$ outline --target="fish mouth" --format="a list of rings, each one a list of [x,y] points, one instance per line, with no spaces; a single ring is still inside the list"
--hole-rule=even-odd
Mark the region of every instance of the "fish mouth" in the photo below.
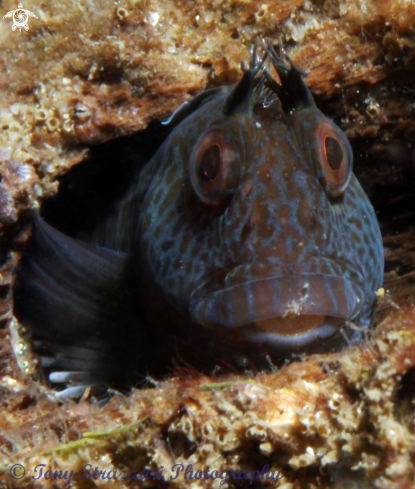
[[[340,330],[347,320],[359,314],[363,300],[363,290],[356,282],[341,276],[316,273],[292,273],[251,280],[233,285],[210,293],[197,303],[193,310],[193,319],[201,325],[220,329],[234,333],[242,339],[256,343],[265,342],[274,348],[300,347],[321,338],[329,337]]]

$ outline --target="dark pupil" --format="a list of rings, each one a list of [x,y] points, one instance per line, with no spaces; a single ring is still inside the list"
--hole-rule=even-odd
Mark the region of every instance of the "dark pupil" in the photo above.
[[[201,175],[202,179],[207,180],[205,179],[214,180],[217,176],[220,168],[221,160],[221,152],[219,146],[215,144],[210,147],[204,152],[200,162],[199,170]]]
[[[326,155],[328,163],[333,171],[337,170],[340,166],[343,159],[343,150],[339,142],[335,139],[330,137],[326,137],[325,142],[325,147]]]

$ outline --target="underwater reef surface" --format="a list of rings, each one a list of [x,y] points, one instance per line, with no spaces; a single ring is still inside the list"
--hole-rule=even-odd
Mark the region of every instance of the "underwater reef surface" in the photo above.
[[[121,480],[121,471],[128,478],[134,469],[140,473],[147,469],[163,475],[163,480],[148,479],[148,487],[248,487],[249,481],[230,479],[220,486],[225,476],[204,481],[190,480],[190,473],[178,472],[178,463],[186,468],[192,465],[193,475],[209,466],[211,472],[229,470],[251,474],[267,465],[276,475],[279,470],[283,476],[276,487],[320,487],[412,487],[414,474],[415,421],[414,417],[415,309],[403,304],[401,310],[383,322],[372,339],[342,353],[315,355],[301,362],[295,362],[273,373],[254,375],[228,375],[218,379],[201,376],[189,369],[165,382],[154,382],[154,388],[133,391],[129,396],[115,396],[102,408],[84,401],[60,404],[49,397],[48,392],[33,381],[24,380],[11,362],[11,348],[4,347],[0,366],[3,370],[0,425],[3,467],[1,476],[13,487],[66,487],[63,480],[45,479],[31,480],[40,476],[40,463],[52,470],[74,471],[72,487],[134,487]],[[28,475],[15,485],[9,474],[11,465],[22,464]],[[107,471],[93,484],[88,474],[96,468]],[[252,487],[261,487],[259,478]]]
[[[23,5],[39,17],[29,19],[29,31],[12,30],[11,19],[0,19],[0,170],[2,178],[0,185],[0,313],[3,318],[0,341],[0,482],[7,487],[65,487],[64,480],[46,479],[33,480],[31,469],[42,463],[55,470],[75,470],[73,487],[105,487],[115,484],[110,480],[86,481],[80,477],[86,463],[103,470],[163,470],[163,480],[145,482],[148,487],[246,487],[249,481],[216,479],[185,481],[183,473],[171,481],[173,464],[213,470],[260,471],[266,464],[283,476],[276,487],[415,487],[414,441],[415,294],[415,86],[415,3],[405,0],[295,1],[249,1],[175,2],[171,1],[103,2],[43,2],[38,5]],[[151,121],[167,118],[182,102],[206,88],[236,82],[241,75],[239,61],[248,59],[248,50],[258,35],[276,44],[281,41],[296,64],[310,75],[305,79],[323,112],[334,119],[351,139],[355,158],[355,171],[378,213],[385,245],[385,297],[378,309],[376,332],[363,343],[341,353],[310,356],[269,374],[229,374],[211,379],[180,368],[167,382],[156,382],[153,389],[134,390],[130,396],[116,396],[103,408],[86,402],[60,404],[49,395],[48,388],[21,374],[10,344],[11,290],[14,269],[31,231],[27,212],[58,192],[59,177],[76,165],[81,170],[92,148],[120,136],[127,136],[146,128]],[[18,462],[26,467],[27,475],[22,479],[12,479],[9,468]],[[2,16],[17,7],[13,1],[2,2]],[[119,487],[131,487],[136,481],[118,482]],[[255,480],[253,488],[270,482]]]

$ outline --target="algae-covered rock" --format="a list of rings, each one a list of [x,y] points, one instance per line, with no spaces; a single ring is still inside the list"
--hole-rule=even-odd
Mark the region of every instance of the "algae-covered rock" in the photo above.
[[[135,487],[140,482],[121,479],[148,469],[146,487],[247,487],[252,476],[252,487],[266,486],[264,466],[282,477],[276,487],[413,487],[414,453],[413,369],[415,364],[415,309],[411,306],[415,291],[414,189],[415,57],[415,5],[408,0],[218,1],[201,2],[157,0],[105,2],[45,2],[23,5],[39,18],[29,18],[29,31],[12,30],[12,18],[0,19],[1,58],[0,63],[0,223],[1,249],[0,308],[4,326],[0,333],[0,479],[5,487],[65,487],[64,471],[73,472],[72,487],[111,487],[118,476],[118,487]],[[248,59],[250,47],[258,36],[266,38],[275,45],[282,43],[293,61],[309,74],[306,80],[321,107],[346,131],[353,144],[356,171],[379,214],[386,252],[385,298],[379,309],[376,332],[361,344],[342,353],[305,357],[272,373],[232,374],[211,378],[181,369],[165,382],[154,381],[154,387],[116,396],[104,407],[85,401],[60,403],[52,397],[49,388],[21,373],[10,344],[11,290],[14,269],[31,231],[27,212],[58,192],[60,176],[84,162],[93,146],[146,129],[151,121],[166,118],[184,101],[207,87],[233,83],[241,77],[240,62]],[[207,466],[218,471],[217,479],[196,480]],[[12,0],[1,3],[2,16],[18,7]],[[19,480],[20,472],[9,472],[14,464],[23,464],[27,474]],[[95,467],[107,472],[92,480]],[[41,477],[39,463],[46,466]],[[235,472],[220,477],[224,470]]]

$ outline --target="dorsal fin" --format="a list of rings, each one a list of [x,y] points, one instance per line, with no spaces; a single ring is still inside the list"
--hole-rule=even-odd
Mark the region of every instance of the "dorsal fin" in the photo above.
[[[205,90],[197,95],[191,99],[182,103],[173,113],[168,120],[162,122],[163,125],[175,125],[181,122],[192,113],[198,109],[202,104],[214,97],[221,91],[221,87],[214,87]]]

